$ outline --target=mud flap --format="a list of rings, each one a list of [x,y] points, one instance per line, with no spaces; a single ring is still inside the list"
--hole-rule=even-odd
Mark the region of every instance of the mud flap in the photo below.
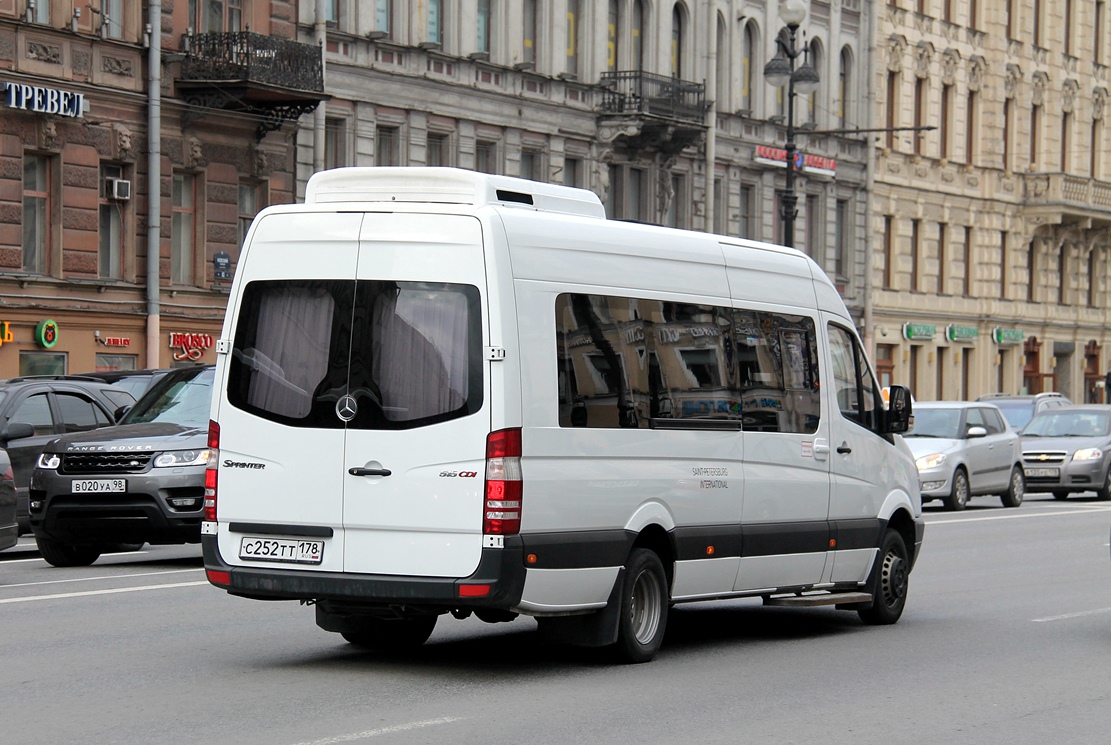
[[[620,594],[624,584],[625,567],[621,567],[606,605],[603,609],[589,614],[557,617],[537,617],[539,638],[542,642],[587,647],[602,647],[617,643],[619,628]]]

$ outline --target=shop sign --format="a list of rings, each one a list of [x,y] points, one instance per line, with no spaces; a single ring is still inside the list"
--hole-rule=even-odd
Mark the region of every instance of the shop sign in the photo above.
[[[13,342],[13,334],[11,330],[10,322],[6,321],[0,321],[0,347],[5,343]]]
[[[126,337],[105,337],[101,340],[103,345],[111,347],[130,347],[130,338]]]
[[[821,175],[834,176],[836,172],[836,159],[814,155],[806,154],[796,151],[794,155],[794,167],[798,170]],[[755,160],[760,163],[777,166],[786,167],[787,153],[785,149],[762,145],[757,145],[755,153]]]
[[[208,334],[174,332],[170,334],[170,347],[175,350],[172,356],[175,361],[198,361],[203,355],[205,350],[214,347],[214,338]]]
[[[937,333],[936,326],[932,324],[920,324],[908,322],[904,324],[902,331],[904,338],[908,340],[932,340]]]
[[[1008,329],[1000,327],[995,327],[992,332],[992,338],[996,344],[1005,345],[1011,345],[1023,343],[1024,339],[1024,332],[1019,329]]]
[[[953,342],[975,342],[978,337],[978,328],[969,326],[963,326],[955,324],[949,324],[946,329],[946,337]]]
[[[58,340],[59,332],[59,328],[56,322],[48,319],[40,322],[36,327],[34,335],[34,340],[40,346],[48,349],[54,347]]]
[[[214,279],[218,281],[226,281],[231,279],[231,262],[229,254],[222,251],[216,253],[213,258],[214,272]]]
[[[86,107],[84,94],[50,88],[42,86],[11,82],[5,82],[5,104],[10,108],[74,118],[82,118]]]

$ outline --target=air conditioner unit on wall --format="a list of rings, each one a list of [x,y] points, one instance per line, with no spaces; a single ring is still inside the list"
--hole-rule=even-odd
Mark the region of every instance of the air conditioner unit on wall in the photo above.
[[[129,180],[116,178],[107,178],[105,191],[106,197],[111,200],[122,201],[128,201],[131,197],[131,183]]]

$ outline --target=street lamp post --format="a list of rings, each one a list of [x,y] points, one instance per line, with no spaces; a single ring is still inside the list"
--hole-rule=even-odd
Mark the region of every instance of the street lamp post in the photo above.
[[[783,0],[780,5],[780,17],[787,24],[776,36],[777,53],[764,67],[764,75],[767,82],[778,89],[787,86],[786,153],[786,174],[781,213],[784,229],[783,244],[794,248],[794,222],[797,212],[797,198],[794,187],[795,164],[794,98],[796,90],[805,96],[817,89],[820,80],[817,71],[805,58],[802,64],[796,69],[795,60],[806,53],[805,47],[796,49],[796,37],[798,29],[806,16],[807,9],[805,0]]]

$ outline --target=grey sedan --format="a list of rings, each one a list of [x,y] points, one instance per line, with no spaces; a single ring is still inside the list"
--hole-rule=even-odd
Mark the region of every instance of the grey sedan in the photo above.
[[[1005,507],[1017,507],[1023,500],[1026,480],[1020,457],[1020,439],[1018,433],[1010,427],[997,407],[980,402],[954,402],[919,402],[914,405],[914,426],[904,437],[916,459],[921,487],[923,502],[940,498],[950,510],[963,510],[971,497],[981,495],[999,495]]]
[[[1030,487],[1039,491],[1050,491],[1056,499],[1065,499],[1072,493],[1094,491],[1099,500],[1111,500],[1111,405],[1079,405],[1047,411],[1034,416],[1023,430],[1022,439],[1023,461]]]

